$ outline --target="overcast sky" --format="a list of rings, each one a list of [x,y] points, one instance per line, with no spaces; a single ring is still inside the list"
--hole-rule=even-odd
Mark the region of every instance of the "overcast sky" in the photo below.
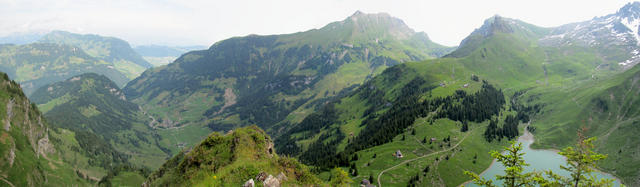
[[[538,0],[528,1],[506,0],[472,0],[468,1],[450,0],[319,0],[315,1],[299,0],[228,0],[224,1],[204,0],[108,0],[98,1],[76,0],[0,0],[0,37],[17,32],[44,32],[52,30],[65,30],[78,33],[91,33],[122,38],[135,45],[148,44],[177,45],[209,45],[226,38],[251,34],[278,34],[298,32],[321,27],[331,22],[343,20],[358,10],[368,13],[386,12],[405,21],[413,30],[426,32],[433,41],[446,45],[455,46],[474,29],[482,25],[483,20],[497,14],[505,17],[516,18],[535,25],[549,27],[575,22],[588,20],[594,17],[613,13],[630,1],[616,0]]]

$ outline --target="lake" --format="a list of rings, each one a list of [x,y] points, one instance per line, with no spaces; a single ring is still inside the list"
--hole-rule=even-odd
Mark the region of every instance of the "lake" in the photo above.
[[[552,169],[554,173],[564,176],[569,176],[568,172],[560,168],[560,165],[566,165],[566,158],[553,150],[530,149],[530,146],[534,141],[533,135],[525,130],[525,134],[519,137],[517,141],[523,144],[524,159],[526,163],[531,164],[525,168],[525,172],[538,171],[544,171],[550,169]],[[502,181],[495,181],[495,175],[504,175],[504,167],[501,163],[497,163],[494,158],[494,163],[480,175],[486,179],[493,179],[495,185],[502,186]],[[603,178],[616,179],[613,185],[617,187],[621,184],[620,180],[607,173],[599,172],[592,172],[599,178]],[[478,185],[470,183],[464,185],[470,187],[477,187]]]

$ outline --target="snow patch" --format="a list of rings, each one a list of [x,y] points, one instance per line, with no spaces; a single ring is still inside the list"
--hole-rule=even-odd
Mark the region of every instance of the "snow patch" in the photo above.
[[[622,69],[627,69],[634,66],[635,65],[639,62],[640,62],[640,51],[637,49],[636,49],[631,52],[631,53],[633,56],[627,60],[624,61],[619,63],[618,64],[624,68]]]
[[[640,19],[635,19],[623,18],[625,19],[620,22],[624,25],[629,29],[630,29],[632,33],[631,33],[635,38],[638,45],[640,45],[640,36],[638,33],[638,29],[640,25]]]

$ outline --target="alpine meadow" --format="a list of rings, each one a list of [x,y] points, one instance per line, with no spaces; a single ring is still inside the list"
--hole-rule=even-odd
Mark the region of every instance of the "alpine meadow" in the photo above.
[[[0,4],[0,73],[0,186],[240,186],[244,187],[441,186],[581,186],[640,186],[640,66],[640,2],[525,1],[449,2],[335,0],[300,2],[289,0],[266,2],[146,1],[87,2],[74,0],[64,2],[27,0]],[[471,28],[460,35],[458,28]]]

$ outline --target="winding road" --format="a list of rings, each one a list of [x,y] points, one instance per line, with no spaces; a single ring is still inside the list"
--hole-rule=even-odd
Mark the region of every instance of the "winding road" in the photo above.
[[[456,148],[457,147],[470,135],[472,131],[469,131],[459,142],[452,147],[439,151],[428,154],[422,156],[407,160],[398,164],[381,171],[377,177],[377,183],[379,187],[382,187],[380,180],[381,176],[386,172],[395,168],[399,166],[416,160],[430,156],[436,154],[449,151]]]

